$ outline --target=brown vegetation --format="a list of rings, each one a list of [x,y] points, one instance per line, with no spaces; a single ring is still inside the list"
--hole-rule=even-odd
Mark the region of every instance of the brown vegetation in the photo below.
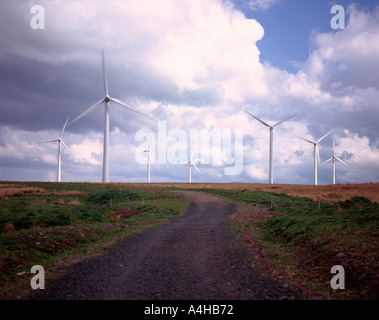
[[[0,185],[0,199],[3,200],[7,200],[9,196],[10,197],[15,196],[22,196],[27,193],[30,194],[39,194],[39,195],[47,191],[43,190],[45,189],[24,186],[12,185]]]
[[[48,191],[42,188],[24,186],[23,185],[0,184],[0,200],[6,200],[10,197],[17,196],[22,196],[26,194],[34,195],[55,196],[80,196],[85,194],[85,192],[81,192],[74,190],[64,190],[56,191],[58,190]],[[75,203],[70,203],[73,204]]]
[[[9,223],[5,225],[2,228],[2,229],[4,232],[5,233],[11,233],[16,231],[16,230],[13,224],[11,223]]]
[[[79,196],[84,195],[87,193],[74,190],[64,190],[56,191],[58,190],[55,190],[51,191],[46,191],[46,196]]]
[[[76,200],[72,200],[66,201],[62,199],[59,199],[54,201],[53,200],[52,204],[59,205],[78,205],[82,204],[80,202]]]
[[[319,201],[331,204],[340,201],[344,201],[355,196],[363,196],[371,201],[379,204],[379,182],[375,183],[350,184],[323,185],[316,186],[312,185],[288,185],[276,184],[272,185],[268,184],[229,183],[194,183],[190,184],[186,183],[174,183],[150,184],[153,186],[187,188],[204,188],[227,189],[252,190],[279,193],[284,193],[293,196],[307,197],[315,201]]]
[[[111,218],[112,222],[118,221],[121,220],[126,219],[134,215],[137,215],[143,212],[143,211],[138,209],[129,207],[124,207],[114,206],[113,205],[112,210],[109,214],[109,215]]]

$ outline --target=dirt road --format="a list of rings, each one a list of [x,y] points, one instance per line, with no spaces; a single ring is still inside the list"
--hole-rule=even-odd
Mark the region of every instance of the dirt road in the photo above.
[[[205,300],[285,299],[293,296],[292,292],[271,279],[260,274],[257,268],[252,267],[252,260],[248,250],[244,247],[238,237],[224,220],[235,211],[235,206],[215,196],[193,191],[182,191],[194,199],[184,216],[170,218],[171,222],[160,227],[151,229],[121,241],[105,254],[73,266],[68,270],[67,274],[50,285],[46,284],[42,299],[114,299],[141,300],[146,299],[183,300]]]

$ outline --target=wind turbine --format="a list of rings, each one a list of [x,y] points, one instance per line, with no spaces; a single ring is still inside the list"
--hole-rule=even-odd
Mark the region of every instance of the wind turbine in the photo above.
[[[265,126],[269,128],[270,133],[269,160],[269,184],[273,184],[273,129],[277,126],[278,126],[284,122],[289,120],[294,117],[298,115],[299,114],[295,114],[289,117],[284,119],[277,122],[272,126],[271,126],[262,120],[258,118],[252,114],[246,111],[248,114],[260,122]]]
[[[332,161],[332,179],[334,185],[336,181],[335,176],[335,160],[337,160],[349,167],[350,167],[349,165],[335,155],[335,142],[333,139],[333,156],[327,160],[322,163],[322,165],[330,161]]]
[[[313,144],[314,146],[314,185],[317,185],[317,158],[320,163],[319,151],[318,148],[318,143],[320,142],[333,131],[334,131],[334,129],[329,132],[316,141],[309,140],[302,137],[298,136],[297,137],[306,141]]]
[[[143,113],[133,108],[119,100],[115,98],[110,97],[108,91],[108,85],[106,75],[105,63],[104,58],[104,52],[102,49],[102,56],[103,78],[103,82],[105,94],[105,97],[101,99],[70,122],[69,126],[86,115],[100,107],[105,102],[104,123],[104,131],[103,154],[103,163],[102,182],[108,182],[109,176],[109,159],[108,155],[109,143],[109,105],[110,101],[114,102],[128,109],[145,116],[151,119],[150,117]]]
[[[193,165],[198,172],[201,173],[197,166],[196,165],[193,161],[192,158],[193,160],[193,154],[194,156],[195,149],[194,149],[189,160],[181,162],[178,163],[183,164],[184,164],[188,163],[189,167],[189,183],[191,183],[191,165]]]
[[[52,140],[40,142],[38,144],[50,143],[54,142],[58,142],[58,159],[57,178],[57,182],[61,182],[61,144],[69,151],[68,147],[66,145],[63,141],[62,138],[65,128],[66,128],[69,117],[68,117],[65,123],[59,136],[59,138]]]
[[[153,151],[152,152],[150,148],[151,144],[151,141],[148,148],[148,149],[145,150],[138,153],[147,153],[147,183],[150,183],[150,152],[153,155],[156,160],[158,160],[156,156]]]

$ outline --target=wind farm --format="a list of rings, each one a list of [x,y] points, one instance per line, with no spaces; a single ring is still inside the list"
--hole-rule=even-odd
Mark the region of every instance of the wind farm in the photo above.
[[[131,107],[118,99],[109,96],[108,84],[105,65],[104,50],[102,50],[102,63],[103,85],[105,96],[100,100],[69,122],[69,116],[62,129],[58,139],[41,142],[42,143],[58,142],[58,158],[57,181],[61,183],[61,144],[68,150],[62,139],[65,129],[98,108],[104,103],[104,124],[103,147],[103,160],[102,183],[109,183],[109,129],[110,118],[109,116],[110,110],[109,106],[111,101],[143,116],[148,119],[153,120],[150,116],[136,109]],[[274,184],[273,169],[274,130],[278,126],[296,117],[299,114],[294,114],[278,121],[271,125],[246,110],[246,114],[255,119],[269,129],[269,184]],[[317,167],[320,162],[319,149],[318,144],[331,133],[335,130],[333,129],[316,141],[297,136],[299,138],[314,145],[314,185],[318,185]],[[192,184],[192,166],[200,174],[202,173],[196,165],[197,160],[192,159],[194,155],[200,145],[196,144],[188,160],[179,162],[178,164],[188,164],[188,182]],[[148,147],[139,153],[146,153],[147,163],[147,175],[146,180],[149,185],[151,182],[151,155],[155,158],[154,163],[159,163],[159,159],[151,149],[151,140]],[[342,160],[335,156],[335,147],[333,143],[333,157],[324,162],[333,161],[333,184],[335,184],[335,160],[339,161],[345,164]],[[211,136],[207,133],[208,138]]]
[[[151,117],[125,104],[121,101],[115,98],[110,97],[108,93],[108,85],[106,75],[104,57],[104,51],[102,51],[103,75],[103,81],[105,97],[86,110],[70,122],[68,117],[62,129],[58,139],[40,142],[39,144],[45,143],[58,142],[58,158],[57,181],[61,182],[61,144],[68,150],[62,139],[63,134],[66,128],[91,112],[95,110],[105,103],[104,118],[103,160],[102,183],[109,183],[109,102],[112,101],[124,107],[151,119]],[[273,162],[274,128],[297,116],[299,114],[294,114],[278,121],[271,125],[247,111],[245,111],[246,114],[255,119],[269,129],[269,184],[274,184],[273,171]],[[314,145],[314,185],[318,185],[317,169],[320,162],[319,149],[318,144],[335,130],[333,129],[316,141],[297,136],[295,136]],[[195,152],[199,152],[200,144],[195,144],[191,155],[188,160],[179,162],[178,164],[188,164],[188,182],[192,184],[192,166],[198,173],[202,173],[196,165],[197,160],[193,159]],[[151,164],[152,156],[155,158],[153,164],[158,164],[159,160],[151,148],[152,141],[150,141],[148,148],[140,152],[146,154],[147,162],[147,183],[151,183]],[[333,184],[335,184],[335,160],[339,161],[345,164],[341,159],[335,156],[335,146],[333,141],[333,156],[322,164],[333,160]],[[203,130],[203,137],[211,138],[209,132],[204,135]],[[165,130],[163,137],[167,139]],[[220,142],[221,136],[217,135],[220,139],[217,141]],[[161,138],[160,133],[157,138]],[[189,139],[194,139],[192,135]],[[162,147],[162,143],[157,145]],[[199,131],[193,135],[199,134]],[[227,152],[223,149],[223,153]]]
[[[123,313],[145,317],[163,314],[168,318],[187,314],[246,314],[233,301],[280,300],[379,300],[379,244],[379,73],[379,4],[371,0],[335,4],[330,1],[230,0],[162,1],[59,1],[39,0],[38,5],[28,1],[3,1],[1,25],[0,69],[0,300],[124,300]],[[207,301],[230,301],[223,310]],[[179,307],[174,301],[202,301],[200,305],[181,303]],[[259,315],[258,310],[245,310],[247,314]],[[149,303],[164,299],[167,303]]]

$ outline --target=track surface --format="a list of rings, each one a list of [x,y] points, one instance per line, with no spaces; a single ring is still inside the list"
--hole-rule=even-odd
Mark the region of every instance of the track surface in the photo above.
[[[294,296],[292,292],[271,279],[260,274],[257,268],[252,267],[252,259],[248,251],[224,220],[235,210],[235,205],[226,202],[218,197],[194,191],[182,191],[194,199],[184,216],[171,218],[171,222],[160,227],[151,229],[121,241],[105,254],[73,266],[69,269],[66,275],[54,282],[44,290],[40,299],[89,299],[94,300],[116,299],[141,300],[145,299],[154,300],[158,299],[169,300],[216,300],[275,299],[284,299]]]

